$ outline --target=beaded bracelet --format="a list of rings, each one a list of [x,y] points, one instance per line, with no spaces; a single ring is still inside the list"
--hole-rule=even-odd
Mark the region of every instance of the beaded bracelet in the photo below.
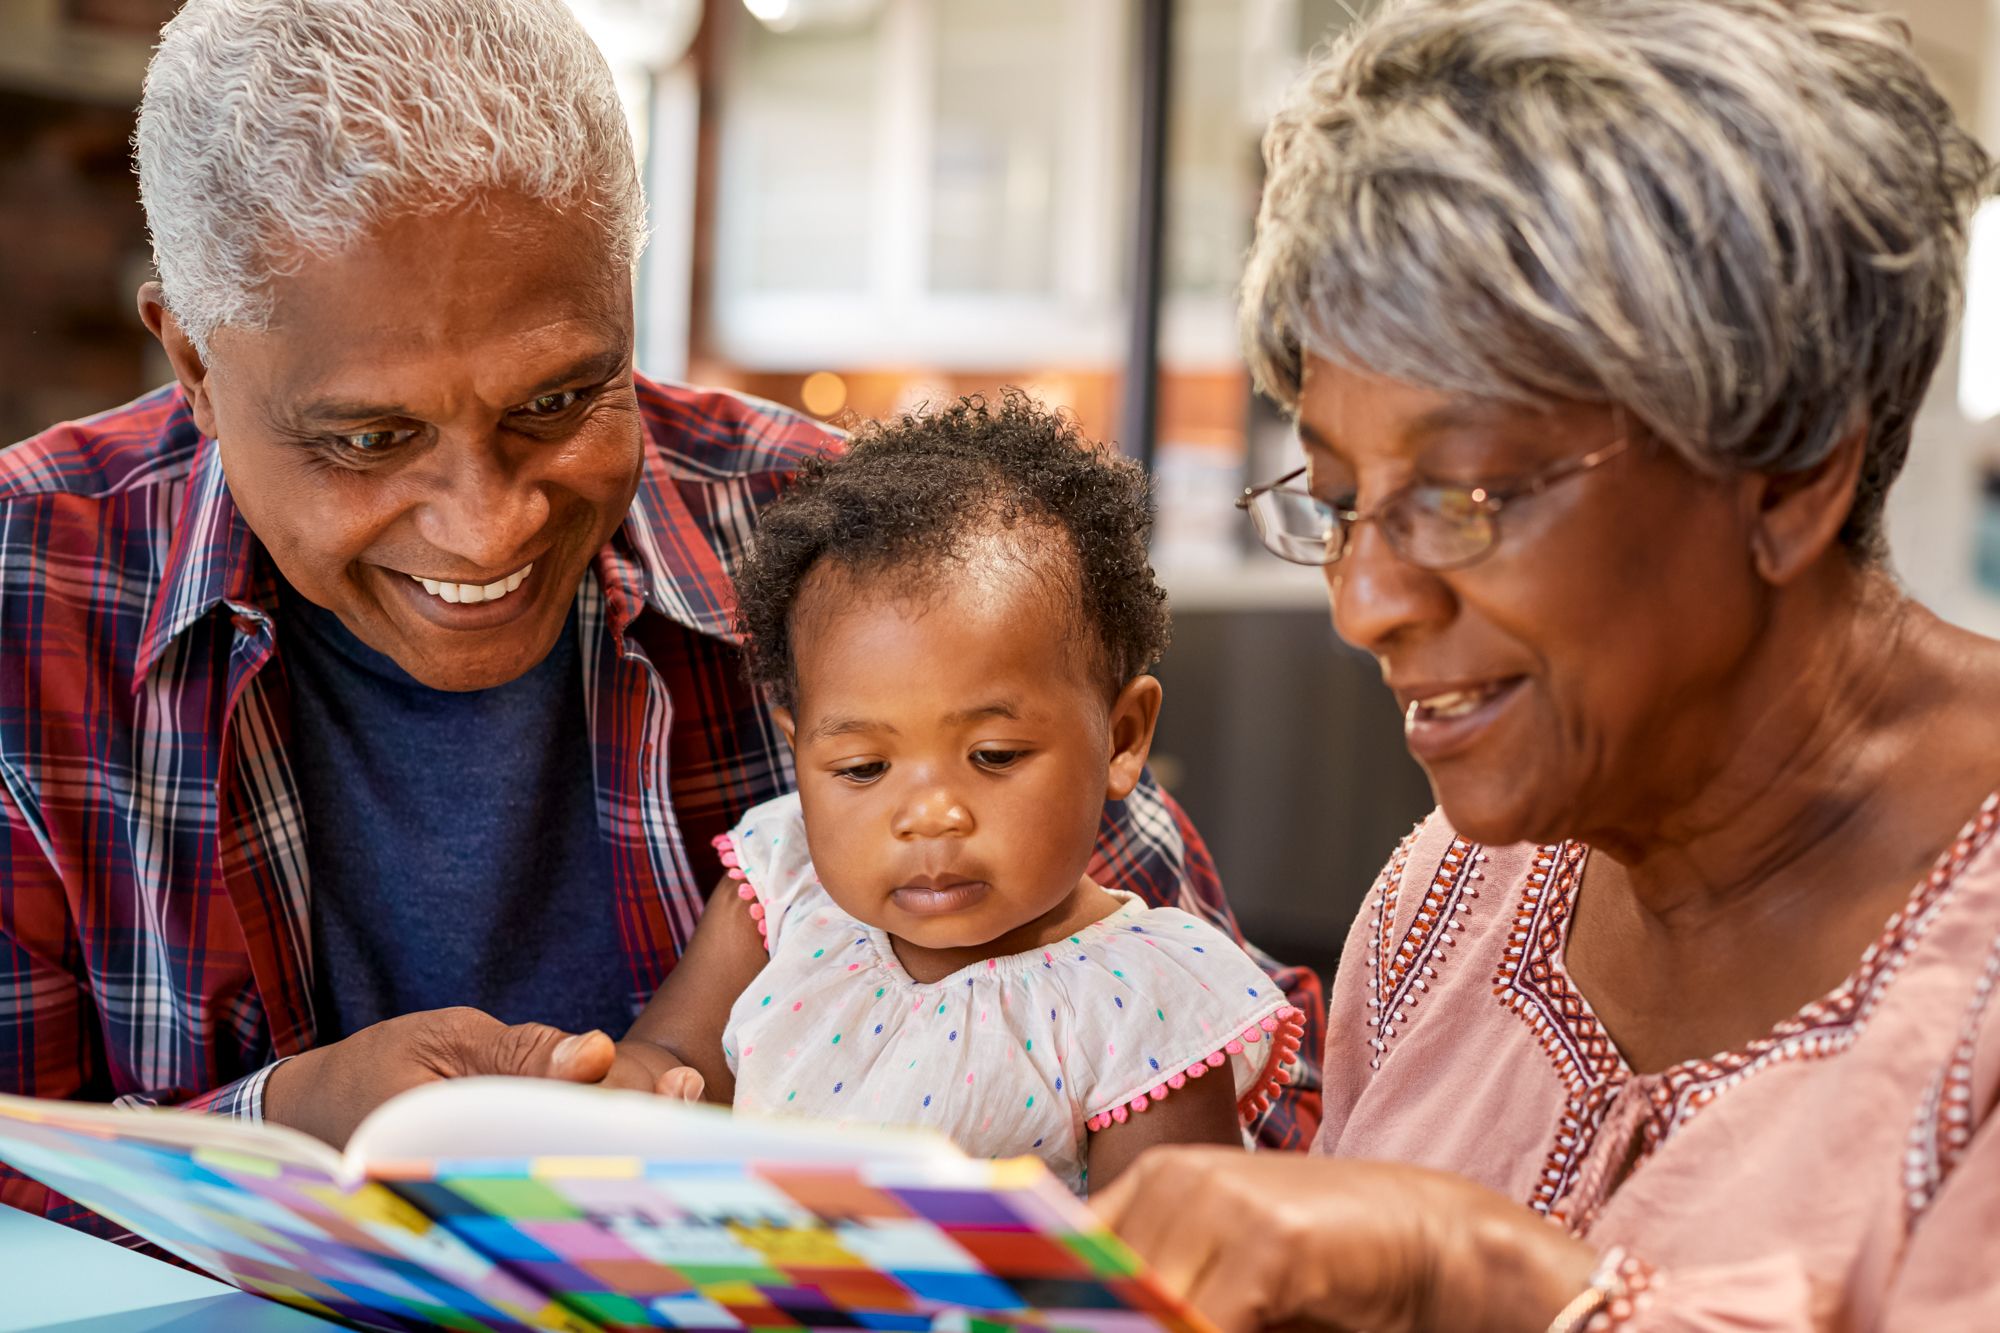
[[[1547,1333],[1610,1333],[1630,1319],[1642,1295],[1651,1284],[1652,1271],[1648,1265],[1626,1253],[1622,1247],[1614,1247],[1603,1255],[1588,1279],[1588,1286],[1560,1310],[1548,1327]]]
[[[1548,1326],[1547,1333],[1585,1333],[1591,1320],[1608,1306],[1610,1294],[1594,1284],[1583,1289],[1562,1308]]]

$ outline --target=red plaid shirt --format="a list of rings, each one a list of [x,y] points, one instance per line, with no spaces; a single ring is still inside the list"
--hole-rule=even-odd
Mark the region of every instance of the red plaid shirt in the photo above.
[[[303,821],[288,754],[289,694],[273,624],[278,574],[231,500],[213,441],[202,438],[175,387],[95,418],[56,427],[0,454],[0,1090],[38,1096],[187,1106],[257,1118],[271,1065],[315,1045],[309,893]],[[729,575],[765,506],[805,456],[833,442],[819,426],[765,403],[641,380],[638,389],[649,446],[630,516],[579,590],[579,610],[600,825],[610,845],[622,965],[635,1015],[671,969],[720,870],[709,844],[746,810],[793,785],[788,748],[741,672]],[[1239,936],[1205,847],[1181,810],[1149,781],[1106,816],[1094,873],[1103,881],[1203,915]],[[1310,1069],[1259,1126],[1266,1143],[1303,1148],[1318,1120],[1317,1072]],[[91,1220],[68,1202],[0,1168],[0,1201],[71,1221]],[[1316,1026],[1323,1004],[1310,972],[1275,972]]]

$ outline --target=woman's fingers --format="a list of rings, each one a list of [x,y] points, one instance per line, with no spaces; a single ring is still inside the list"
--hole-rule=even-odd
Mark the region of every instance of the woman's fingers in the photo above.
[[[1105,1196],[1093,1196],[1092,1206],[1136,1253],[1148,1263],[1158,1281],[1174,1295],[1188,1298],[1209,1271],[1227,1261],[1235,1205],[1217,1185],[1231,1169],[1244,1167],[1253,1159],[1238,1149],[1191,1148],[1156,1148],[1140,1156]]]
[[[1102,1201],[1092,1201],[1126,1243],[1145,1259],[1164,1287],[1186,1300],[1222,1333],[1256,1333],[1290,1323],[1330,1329],[1351,1326],[1388,1330],[1407,1327],[1412,1277],[1423,1272],[1422,1239],[1429,1232],[1407,1203],[1415,1183],[1366,1164],[1219,1149],[1157,1149],[1142,1156]]]
[[[1164,1286],[1185,1299],[1223,1333],[1263,1333],[1293,1325],[1399,1333],[1420,1326],[1468,1330],[1540,1328],[1584,1285],[1595,1257],[1589,1246],[1563,1235],[1523,1207],[1463,1178],[1406,1165],[1208,1149],[1167,1149],[1143,1155],[1099,1205],[1123,1239],[1153,1267]]]

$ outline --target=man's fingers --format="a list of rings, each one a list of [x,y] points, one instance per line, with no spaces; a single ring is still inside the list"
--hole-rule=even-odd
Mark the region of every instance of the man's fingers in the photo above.
[[[461,1075],[499,1075],[553,1078],[569,1081],[596,1082],[609,1073],[615,1056],[615,1045],[602,1031],[571,1035],[548,1025],[530,1022],[508,1026],[496,1024],[463,1034],[458,1059]]]
[[[680,1066],[662,1073],[655,1084],[654,1090],[656,1094],[689,1102],[699,1102],[705,1087],[703,1076],[695,1069],[688,1066]]]
[[[610,1072],[616,1057],[616,1045],[608,1035],[599,1030],[565,1037],[555,1045],[543,1076],[575,1082],[597,1082]]]

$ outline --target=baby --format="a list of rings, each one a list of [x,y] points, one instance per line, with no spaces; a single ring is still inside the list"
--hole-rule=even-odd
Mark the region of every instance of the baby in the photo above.
[[[727,873],[680,962],[620,1046],[616,1080],[775,1114],[939,1129],[976,1156],[1038,1155],[1075,1190],[1104,1185],[1147,1146],[1167,1142],[1242,1143],[1242,1126],[1290,1076],[1304,1016],[1229,937],[1197,918],[1097,884],[1087,874],[1106,803],[1127,797],[1142,775],[1163,693],[1148,670],[1167,642],[1168,614],[1147,562],[1147,483],[1134,466],[1084,442],[1069,421],[1014,393],[992,408],[976,399],[865,430],[843,456],[809,463],[786,496],[769,508],[736,584],[753,677],[769,690],[796,763],[798,792],[754,808],[718,844]]]

